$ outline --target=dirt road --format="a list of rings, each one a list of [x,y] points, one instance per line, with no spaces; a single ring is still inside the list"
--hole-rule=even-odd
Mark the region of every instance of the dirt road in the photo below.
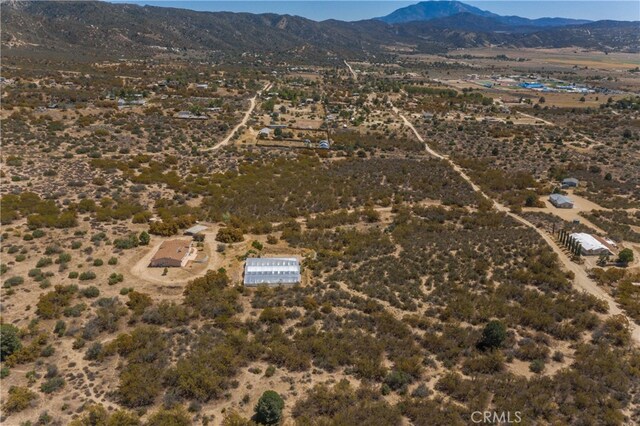
[[[256,101],[259,95],[264,91],[268,90],[272,85],[271,83],[267,83],[264,88],[258,91],[254,97],[250,98],[250,105],[240,123],[234,127],[230,133],[221,141],[212,147],[207,149],[203,150],[203,152],[207,152],[214,151],[229,143],[233,137],[242,126],[246,125],[256,105]]]
[[[345,60],[344,62],[347,67],[352,75],[355,81],[356,80],[357,82],[357,75],[349,63]]]
[[[474,190],[493,202],[494,207],[499,211],[504,212],[514,219],[536,231],[558,256],[560,260],[567,270],[571,271],[575,276],[573,282],[575,287],[607,302],[609,309],[609,315],[627,315],[617,305],[614,299],[594,282],[588,275],[585,269],[571,260],[555,242],[551,236],[547,233],[519,215],[510,212],[508,208],[485,194],[458,165],[452,161],[446,156],[438,153],[429,147],[425,140],[411,123],[396,107],[392,107],[394,111],[413,132],[419,141],[423,143],[427,152],[437,158],[447,161],[451,166],[463,179],[469,183]],[[640,345],[640,327],[627,317],[629,321],[633,339],[637,345]]]

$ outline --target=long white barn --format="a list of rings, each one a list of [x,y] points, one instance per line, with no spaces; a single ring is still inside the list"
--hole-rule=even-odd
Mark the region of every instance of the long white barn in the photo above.
[[[275,286],[280,285],[293,285],[299,283],[301,279],[299,259],[293,258],[247,258],[244,271],[244,286],[257,286],[263,284]]]

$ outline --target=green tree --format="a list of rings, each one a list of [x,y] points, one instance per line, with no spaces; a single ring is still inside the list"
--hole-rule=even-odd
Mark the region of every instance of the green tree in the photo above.
[[[140,245],[148,245],[150,241],[150,235],[146,231],[142,231],[139,236],[139,239]]]
[[[622,250],[621,250],[618,256],[618,262],[623,263],[621,264],[627,265],[631,262],[632,262],[634,258],[633,252],[630,248],[626,248]]]
[[[21,348],[21,345],[18,328],[10,324],[0,324],[0,360],[4,361],[6,358]]]
[[[500,347],[506,338],[507,336],[507,330],[505,325],[499,321],[493,320],[488,323],[483,330],[482,337],[478,344],[478,347],[483,350],[488,349],[492,349]]]
[[[258,423],[268,425],[273,425],[279,423],[281,419],[284,406],[284,402],[278,393],[272,390],[268,390],[263,393],[258,402],[255,408],[255,418]]]

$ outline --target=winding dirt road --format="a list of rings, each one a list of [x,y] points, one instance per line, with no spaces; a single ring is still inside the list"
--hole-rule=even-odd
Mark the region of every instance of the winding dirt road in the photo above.
[[[256,105],[256,101],[259,95],[263,92],[269,89],[272,85],[272,83],[267,83],[264,88],[258,91],[254,97],[250,98],[250,105],[240,123],[236,125],[228,135],[221,141],[212,147],[201,151],[206,152],[214,151],[229,143],[238,130],[247,123]]]
[[[626,314],[616,303],[614,299],[594,282],[588,275],[585,269],[572,261],[558,245],[550,235],[524,218],[514,213],[510,212],[508,208],[490,197],[480,189],[462,169],[447,156],[441,154],[433,150],[426,142],[409,120],[394,106],[393,110],[413,132],[419,141],[423,143],[426,151],[435,157],[448,162],[453,169],[477,192],[492,202],[495,208],[499,211],[504,212],[514,219],[526,226],[536,231],[541,237],[553,250],[558,256],[565,268],[573,273],[575,277],[573,281],[575,287],[580,290],[584,291],[606,302],[609,308],[609,315],[623,315],[628,319],[633,339],[637,345],[640,345],[640,327],[630,318]]]
[[[356,79],[356,82],[358,78],[357,75],[349,63],[345,60],[344,62],[347,67],[352,75],[355,81]]]

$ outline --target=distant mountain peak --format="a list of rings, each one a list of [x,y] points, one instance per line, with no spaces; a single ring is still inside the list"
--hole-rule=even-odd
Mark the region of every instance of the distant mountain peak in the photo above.
[[[486,11],[459,1],[452,1],[430,0],[419,3],[398,9],[387,16],[375,18],[389,24],[399,24],[420,21],[420,22],[451,18],[463,14],[468,14],[486,18],[491,18],[496,20],[496,25],[502,26],[507,25],[516,29],[516,27],[538,28],[551,27],[561,27],[571,25],[579,25],[591,22],[589,21],[564,18],[547,18],[531,19],[515,16],[503,16]]]
[[[482,10],[476,7],[457,1],[444,1],[432,0],[430,1],[425,1],[412,5],[398,9],[390,14],[376,19],[390,24],[403,23],[415,21],[428,21],[430,20],[444,18],[462,13],[469,13],[480,16],[489,17],[499,16],[490,12]]]

